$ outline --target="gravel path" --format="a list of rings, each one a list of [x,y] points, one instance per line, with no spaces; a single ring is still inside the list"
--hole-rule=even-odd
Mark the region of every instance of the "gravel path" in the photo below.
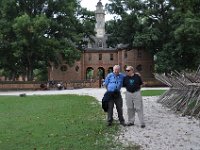
[[[156,102],[158,97],[143,97],[144,103],[144,112],[145,116],[146,128],[140,128],[139,121],[136,115],[136,121],[134,126],[126,127],[122,127],[118,137],[117,137],[122,143],[127,144],[134,144],[141,145],[142,149],[147,150],[200,150],[200,121],[193,118],[187,117],[182,117],[179,115],[174,113],[167,108],[164,107],[160,104]],[[99,100],[100,102],[105,91],[105,89],[77,89],[75,90],[48,91],[22,91],[4,92],[0,92],[0,95],[18,95],[24,93],[27,95],[38,95],[67,94],[71,94],[88,95],[93,96]],[[126,106],[124,103],[124,115],[126,121],[127,119]],[[125,89],[122,89],[122,97],[124,98]],[[117,118],[116,113],[116,109],[114,116],[116,120]],[[141,90],[147,90],[150,88],[144,88]]]

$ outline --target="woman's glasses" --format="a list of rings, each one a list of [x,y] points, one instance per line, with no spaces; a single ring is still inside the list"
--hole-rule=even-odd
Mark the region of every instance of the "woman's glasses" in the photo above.
[[[126,70],[126,72],[130,72],[132,70]]]

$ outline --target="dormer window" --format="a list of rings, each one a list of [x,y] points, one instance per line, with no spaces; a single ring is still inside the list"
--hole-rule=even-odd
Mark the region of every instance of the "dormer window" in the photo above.
[[[113,54],[110,54],[110,60],[113,61],[114,59],[113,58]]]
[[[101,48],[103,47],[103,44],[101,40],[98,42],[98,47]]]

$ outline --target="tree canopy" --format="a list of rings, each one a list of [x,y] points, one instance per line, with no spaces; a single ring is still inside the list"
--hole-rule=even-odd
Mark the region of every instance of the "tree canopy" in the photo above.
[[[95,20],[94,13],[80,6],[80,0],[4,0],[0,0],[0,11],[0,73],[13,79],[20,75],[28,76],[28,80],[33,80],[34,76],[34,70],[46,70],[49,65],[53,64],[57,65],[64,61],[67,64],[72,65],[76,60],[80,59],[82,49],[85,44],[83,38],[89,35],[95,35],[94,30]],[[108,41],[108,46],[115,47],[118,43],[127,44],[129,49],[137,47],[146,49],[155,56],[155,72],[169,72],[173,70],[181,71],[186,69],[193,70],[197,68],[200,62],[200,0],[121,0],[108,0],[111,2],[106,5],[106,10],[112,14],[116,14],[118,17],[106,23],[106,32],[110,35]]]
[[[82,38],[87,34],[94,34],[94,22],[95,24],[94,12],[88,11],[80,6],[80,2],[76,0],[25,0],[1,0],[0,3],[1,8],[0,13],[0,67],[6,75],[14,79],[16,76],[21,75],[27,76],[29,81],[34,79],[33,70],[41,68],[46,69],[51,64],[49,63],[60,64],[63,59],[66,64],[72,65],[75,61],[79,59],[81,55]]]
[[[132,0],[109,0],[111,4],[107,4],[106,8],[110,13],[119,15],[113,20],[107,22],[106,26],[107,32],[111,35],[108,42],[109,46],[115,46],[119,43],[128,44],[130,48],[138,47],[142,47],[152,53],[155,57],[155,66],[156,72],[169,72],[173,70],[177,70],[179,71],[187,69],[192,70],[196,69],[200,63],[200,45],[198,42],[200,39],[200,0]]]

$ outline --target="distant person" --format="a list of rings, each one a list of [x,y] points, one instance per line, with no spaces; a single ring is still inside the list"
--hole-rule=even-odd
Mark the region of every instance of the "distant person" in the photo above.
[[[123,86],[126,88],[126,92],[125,96],[127,108],[128,120],[127,126],[131,126],[134,125],[135,119],[135,113],[137,112],[140,123],[142,128],[146,127],[145,126],[143,110],[143,102],[141,94],[141,90],[140,90],[143,83],[143,82],[140,75],[134,72],[134,68],[131,66],[127,66],[126,69],[126,75],[124,78]]]
[[[104,84],[107,90],[107,96],[109,100],[108,101],[107,119],[108,124],[106,125],[110,126],[112,125],[113,119],[113,112],[114,105],[115,103],[116,107],[118,113],[118,117],[121,125],[125,126],[125,119],[124,121],[122,106],[123,108],[123,101],[121,95],[121,91],[120,91],[123,84],[123,80],[124,76],[121,72],[120,74],[120,67],[119,65],[115,65],[113,68],[113,72],[108,74],[105,80]]]
[[[58,90],[63,90],[64,89],[64,85],[63,82],[58,82],[56,85]]]
[[[102,79],[101,82],[101,88],[105,87],[104,86],[104,79]]]

